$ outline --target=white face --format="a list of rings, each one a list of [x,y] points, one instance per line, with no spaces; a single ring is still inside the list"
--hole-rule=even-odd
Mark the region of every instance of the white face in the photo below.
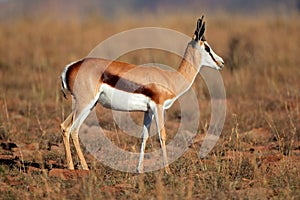
[[[199,42],[202,59],[201,62],[200,67],[203,66],[207,66],[212,68],[215,69],[219,70],[223,68],[224,66],[224,62],[222,58],[215,53],[207,42],[207,41],[200,40]]]

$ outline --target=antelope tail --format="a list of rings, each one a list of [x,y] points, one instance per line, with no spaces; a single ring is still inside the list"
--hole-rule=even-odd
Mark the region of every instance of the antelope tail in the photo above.
[[[67,100],[67,96],[66,92],[69,91],[66,80],[66,76],[68,69],[68,67],[66,67],[62,73],[60,77],[61,79],[61,91],[65,99],[66,98]]]

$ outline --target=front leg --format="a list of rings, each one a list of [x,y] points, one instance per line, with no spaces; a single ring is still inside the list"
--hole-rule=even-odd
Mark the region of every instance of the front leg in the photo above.
[[[140,156],[138,165],[137,170],[138,173],[142,173],[143,171],[144,151],[145,153],[146,142],[149,136],[151,123],[152,121],[153,115],[151,110],[148,110],[144,115],[144,123],[142,133],[142,142]]]
[[[162,149],[163,159],[163,163],[165,168],[165,172],[168,174],[171,174],[168,164],[167,154],[166,149],[166,143],[165,145],[166,138],[166,134],[164,124],[164,117],[163,119],[164,114],[164,110],[162,106],[158,105],[156,105],[156,107],[154,111],[154,116],[157,128],[160,144]]]

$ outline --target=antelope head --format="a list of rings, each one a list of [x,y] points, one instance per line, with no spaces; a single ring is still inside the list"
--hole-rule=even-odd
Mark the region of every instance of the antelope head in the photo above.
[[[204,36],[205,28],[205,21],[203,21],[204,16],[202,16],[197,22],[197,26],[195,31],[193,39],[199,44],[200,48],[199,48],[201,56],[201,60],[200,67],[202,66],[206,66],[219,70],[223,68],[224,67],[224,63],[223,59],[214,52],[206,40]]]

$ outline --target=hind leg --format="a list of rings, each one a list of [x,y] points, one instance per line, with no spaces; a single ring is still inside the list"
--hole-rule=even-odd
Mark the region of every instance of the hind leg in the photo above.
[[[75,125],[74,123],[74,128],[72,132],[71,133],[71,137],[77,154],[83,170],[89,170],[88,166],[85,159],[82,151],[80,146],[78,132],[81,125],[86,118],[90,112],[90,110],[87,111],[82,111],[82,115],[77,118],[74,115],[74,119],[77,119],[77,123]]]
[[[73,112],[71,112],[64,122],[59,126],[61,126],[63,142],[64,144],[65,153],[67,164],[68,169],[74,169],[74,165],[72,159],[71,151],[70,148],[70,144],[69,139],[70,135],[69,130],[70,132],[70,128],[73,122]]]
[[[80,146],[79,139],[78,135],[80,127],[84,121],[88,116],[91,111],[94,107],[97,101],[97,98],[96,98],[89,103],[90,104],[80,103],[78,101],[74,110],[73,119],[73,123],[70,129],[70,134],[77,154],[83,170],[89,170],[87,163],[85,159],[82,151]]]

